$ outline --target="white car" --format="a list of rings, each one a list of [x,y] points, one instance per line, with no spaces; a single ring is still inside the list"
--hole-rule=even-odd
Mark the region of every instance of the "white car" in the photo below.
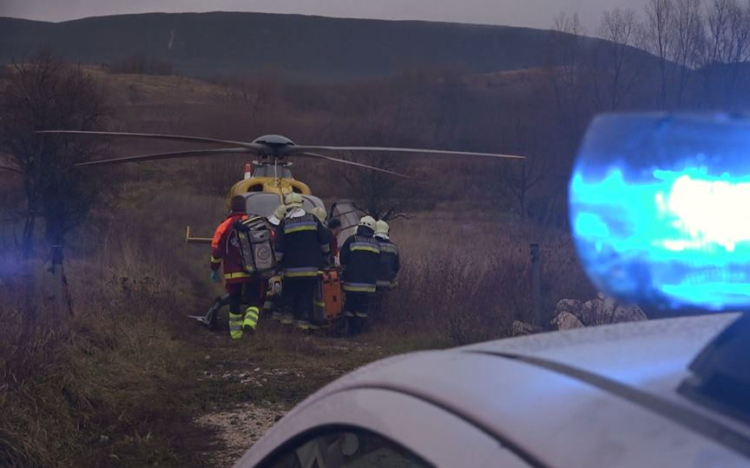
[[[706,404],[686,390],[696,377],[690,366],[695,357],[739,315],[735,313],[622,324],[502,340],[445,351],[413,353],[374,363],[336,381],[311,396],[280,421],[236,463],[239,468],[471,467],[652,468],[674,467],[707,468],[750,467],[750,427],[739,411]],[[743,341],[746,362],[750,352],[750,341]],[[749,391],[744,402],[750,404]]]

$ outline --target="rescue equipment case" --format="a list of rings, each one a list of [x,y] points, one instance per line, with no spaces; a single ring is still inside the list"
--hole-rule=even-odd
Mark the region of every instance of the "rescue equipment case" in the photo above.
[[[319,281],[315,299],[316,305],[315,310],[317,320],[335,320],[340,316],[343,310],[343,300],[342,285],[340,275],[338,271],[334,269],[327,269],[320,272],[318,277]]]
[[[234,228],[236,232],[241,254],[243,269],[248,273],[256,273],[266,277],[271,277],[275,272],[277,264],[275,253],[271,236],[271,231],[267,222],[263,217],[255,216],[235,223]]]

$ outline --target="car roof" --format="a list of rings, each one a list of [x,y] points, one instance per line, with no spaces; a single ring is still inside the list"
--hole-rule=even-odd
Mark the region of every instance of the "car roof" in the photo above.
[[[451,350],[423,352],[400,356],[371,364],[327,386],[302,404],[301,408],[333,393],[362,388],[377,388],[405,393],[428,401],[469,421],[495,436],[530,460],[538,460],[540,466],[638,466],[635,462],[649,463],[668,454],[671,466],[682,466],[695,460],[696,454],[711,454],[702,466],[750,466],[750,427],[698,405],[677,393],[678,384],[688,376],[688,364],[708,342],[736,318],[736,314],[709,315],[604,326],[501,340]]]

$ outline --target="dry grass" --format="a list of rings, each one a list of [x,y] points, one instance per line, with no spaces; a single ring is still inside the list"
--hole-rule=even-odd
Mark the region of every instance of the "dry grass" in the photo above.
[[[385,309],[385,320],[402,328],[438,334],[440,338],[455,345],[508,336],[513,320],[531,321],[531,268],[529,239],[534,239],[528,228],[518,221],[501,223],[484,220],[469,220],[456,216],[453,223],[442,220],[437,213],[405,223],[395,223],[393,239],[400,245],[403,261],[403,269],[399,279],[399,287],[388,295]],[[567,236],[559,231],[546,234],[542,247],[544,312],[541,325],[545,326],[552,317],[555,303],[561,298],[585,298],[591,294],[589,283],[577,262],[572,244]]]
[[[590,293],[566,233],[541,230],[505,214],[504,205],[479,204],[489,190],[500,193],[487,165],[435,163],[417,158],[410,168],[425,180],[435,180],[429,194],[430,210],[393,224],[394,239],[401,247],[404,264],[399,287],[386,298],[382,316],[371,332],[357,340],[305,339],[264,328],[254,339],[232,344],[224,335],[199,332],[183,317],[204,311],[221,289],[208,282],[206,246],[188,246],[181,241],[188,223],[196,236],[209,235],[224,213],[223,190],[241,177],[243,158],[215,162],[167,162],[123,168],[115,203],[93,213],[85,227],[70,238],[67,267],[76,316],[54,331],[44,326],[51,310],[43,288],[35,290],[36,309],[41,319],[35,335],[20,343],[20,314],[25,310],[24,281],[7,281],[9,257],[0,252],[0,324],[0,466],[188,466],[199,463],[196,454],[203,450],[189,421],[201,411],[226,408],[236,403],[265,401],[287,408],[336,377],[371,360],[395,353],[431,347],[443,347],[506,336],[514,319],[528,320],[531,305],[529,242],[539,241],[542,247],[545,309],[550,315],[559,297],[586,298]],[[493,150],[492,135],[477,125],[495,108],[490,101],[477,111],[462,109],[455,128],[439,130],[433,116],[443,114],[429,92],[415,94],[390,84],[333,89],[303,87],[283,89],[271,109],[252,111],[241,103],[226,101],[226,88],[179,77],[119,76],[91,70],[106,81],[121,120],[116,129],[198,134],[244,140],[265,133],[283,133],[303,143],[392,144],[459,147],[470,141],[466,149]],[[324,197],[346,196],[327,165],[302,163],[295,174]],[[243,373],[249,368],[286,369],[258,387],[202,377],[203,371],[214,372],[220,365],[224,371]],[[136,142],[118,148],[124,154],[170,150],[175,146]],[[0,228],[0,247],[12,248],[12,229]],[[12,210],[19,200],[2,191]]]

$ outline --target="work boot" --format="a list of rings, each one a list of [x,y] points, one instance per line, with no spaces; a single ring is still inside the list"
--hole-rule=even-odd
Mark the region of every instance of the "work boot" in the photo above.
[[[238,340],[242,338],[243,334],[243,314],[234,314],[230,312],[229,315],[229,323],[230,335],[233,340]]]
[[[282,325],[293,325],[294,321],[294,316],[290,313],[283,313],[282,316],[281,321]]]
[[[254,332],[257,326],[258,321],[259,317],[259,309],[256,307],[247,307],[244,318],[243,327],[245,331],[249,331]]]
[[[303,331],[309,331],[311,327],[311,325],[308,321],[304,320],[297,320],[295,324],[297,328]]]
[[[281,322],[283,317],[282,313],[279,311],[273,311],[270,319]]]

